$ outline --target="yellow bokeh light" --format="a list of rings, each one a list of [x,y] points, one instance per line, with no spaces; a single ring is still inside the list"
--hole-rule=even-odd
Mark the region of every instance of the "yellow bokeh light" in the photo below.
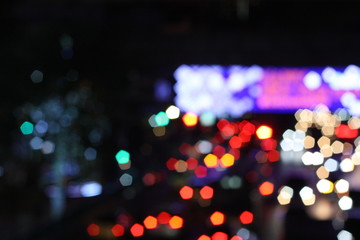
[[[185,114],[182,119],[184,123],[187,127],[191,127],[196,125],[198,122],[198,116],[196,114],[189,112]]]
[[[218,211],[214,212],[210,217],[210,220],[213,225],[220,225],[224,223],[225,219],[225,215],[222,213]]]
[[[204,161],[205,165],[209,168],[214,168],[218,166],[218,160],[217,156],[216,156],[213,154],[209,154],[205,156]]]
[[[223,155],[220,160],[220,162],[221,166],[225,167],[229,167],[234,165],[234,156],[228,153],[224,155]]]
[[[263,125],[261,126],[257,129],[256,134],[259,139],[267,139],[272,137],[273,132],[272,128],[271,128],[267,126]]]

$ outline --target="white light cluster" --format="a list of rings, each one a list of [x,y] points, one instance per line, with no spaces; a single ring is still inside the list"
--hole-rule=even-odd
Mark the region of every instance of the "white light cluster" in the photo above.
[[[185,112],[192,112],[198,114],[207,111],[213,112],[216,116],[220,117],[225,114],[229,114],[233,117],[240,117],[245,113],[252,110],[255,104],[254,100],[261,92],[261,88],[255,84],[263,79],[263,69],[258,66],[245,67],[241,66],[233,66],[227,69],[227,76],[223,76],[224,68],[219,66],[194,66],[182,65],[175,71],[174,76],[177,82],[174,87],[176,93],[175,102],[180,109]],[[249,91],[247,95],[241,98],[233,96],[245,90]]]
[[[303,150],[304,148],[304,146],[305,132],[298,130],[294,131],[290,129],[288,129],[284,132],[283,137],[283,139],[280,144],[281,147],[283,151],[294,151],[298,152]]]
[[[354,93],[350,92],[347,92],[343,94],[340,100],[342,105],[347,108],[347,109],[351,115],[356,116],[360,116],[360,99],[358,99]]]
[[[325,68],[322,72],[321,74],[324,81],[329,84],[330,87],[334,90],[360,90],[360,68],[354,65],[349,65],[349,66],[345,68],[344,72],[339,72],[334,69],[335,68],[329,67]]]
[[[309,165],[316,165],[314,166],[321,165],[324,161],[324,156],[319,152],[313,152],[315,153],[309,152],[308,151],[303,154],[302,159],[303,164],[308,166]]]
[[[306,87],[310,90],[315,90],[322,86],[322,80],[329,85],[330,88],[335,91],[353,91],[360,90],[360,68],[355,65],[348,65],[343,72],[338,71],[331,67],[326,67],[320,74],[314,71],[308,72],[304,77],[303,82]],[[360,116],[360,99],[357,99],[355,94],[351,92],[345,92],[341,98],[341,104],[348,109],[349,113],[354,116]]]

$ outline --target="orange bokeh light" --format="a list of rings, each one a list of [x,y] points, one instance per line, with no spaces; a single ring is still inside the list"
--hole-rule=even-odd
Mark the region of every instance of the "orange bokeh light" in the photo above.
[[[224,223],[225,219],[225,215],[222,213],[218,211],[216,211],[210,216],[210,220],[213,225],[220,225]]]
[[[211,238],[209,236],[205,235],[201,235],[197,240],[211,240]]]
[[[170,219],[169,224],[170,228],[173,229],[177,229],[182,228],[183,224],[183,219],[181,217],[177,216],[174,216]]]
[[[139,237],[143,236],[144,232],[144,228],[141,224],[135,223],[130,229],[131,234],[135,237]]]
[[[182,199],[191,199],[193,196],[194,191],[191,187],[187,186],[185,186],[181,188],[179,192],[180,195]]]
[[[261,195],[265,196],[270,195],[272,194],[274,190],[274,186],[273,183],[266,181],[267,182],[263,182],[259,187],[259,191]]]
[[[212,188],[208,186],[204,186],[200,191],[200,196],[204,199],[211,199],[213,196],[214,192],[213,188]]]
[[[153,229],[157,228],[158,224],[158,222],[157,218],[156,218],[152,216],[149,216],[145,218],[143,222],[143,223],[145,227],[145,228],[149,229]]]

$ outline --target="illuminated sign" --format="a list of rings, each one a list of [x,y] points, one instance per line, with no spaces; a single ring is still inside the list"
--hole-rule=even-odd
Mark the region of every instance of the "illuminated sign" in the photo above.
[[[210,112],[219,117],[226,115],[238,118],[247,112],[293,112],[301,108],[313,109],[320,104],[326,105],[329,109],[334,111],[339,108],[346,108],[353,116],[360,116],[360,68],[354,65],[350,65],[345,68],[334,68],[330,67],[320,68],[292,68],[249,66],[226,66],[182,65],[175,71],[174,75],[176,82],[174,89],[176,93],[175,103],[182,111],[200,114],[206,112]]]

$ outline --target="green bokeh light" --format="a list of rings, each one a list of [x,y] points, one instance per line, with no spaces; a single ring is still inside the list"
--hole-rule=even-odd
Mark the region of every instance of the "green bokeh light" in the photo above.
[[[120,164],[125,164],[129,162],[130,160],[130,154],[126,151],[124,150],[120,150],[116,155],[115,157],[119,165]]]
[[[20,127],[20,131],[21,129],[22,134],[27,135],[32,134],[34,129],[34,125],[31,123],[27,121],[25,121],[25,123],[24,121]]]
[[[155,121],[158,126],[167,126],[169,123],[169,119],[166,113],[162,111],[158,113],[155,117]]]
[[[200,116],[200,121],[201,125],[206,126],[212,126],[214,125],[216,121],[216,118],[215,113],[214,115],[211,111],[207,111],[203,113]]]

